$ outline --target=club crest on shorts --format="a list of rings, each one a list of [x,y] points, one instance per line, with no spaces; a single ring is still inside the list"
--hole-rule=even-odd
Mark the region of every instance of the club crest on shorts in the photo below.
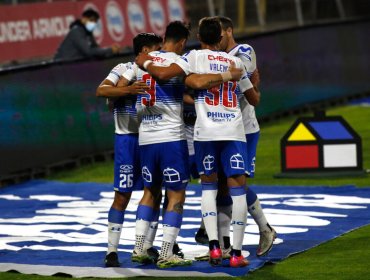
[[[142,175],[143,179],[147,182],[152,182],[152,175],[149,170],[145,165],[142,169]]]
[[[203,161],[203,165],[205,170],[213,170],[214,168],[214,164],[215,158],[213,156],[209,155],[208,155],[204,157]]]
[[[179,182],[180,180],[180,173],[176,170],[172,168],[167,168],[163,170],[164,181],[167,182],[173,183],[175,182]]]
[[[238,153],[239,154],[232,155],[230,159],[230,165],[232,169],[245,169],[245,166],[243,156]]]

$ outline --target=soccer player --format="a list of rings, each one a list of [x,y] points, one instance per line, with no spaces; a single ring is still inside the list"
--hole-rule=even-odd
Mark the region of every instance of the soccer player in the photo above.
[[[108,214],[108,248],[105,260],[106,267],[119,267],[120,265],[117,253],[125,212],[133,190],[143,190],[143,185],[139,160],[138,131],[138,121],[135,106],[137,97],[136,95],[145,91],[148,87],[144,82],[140,81],[124,87],[117,85],[123,73],[132,67],[133,63],[129,62],[119,64],[113,68],[107,77],[98,87],[96,93],[97,97],[103,97],[113,99],[113,105],[115,128],[115,134],[114,183],[114,189],[115,193],[114,200]],[[136,55],[140,52],[148,52],[160,49],[162,41],[161,37],[151,33],[140,33],[133,40],[134,51]],[[151,245],[147,249],[149,254],[154,258],[158,253]],[[155,227],[158,222],[158,217],[157,220],[152,222],[152,227]],[[154,236],[147,243],[152,244]]]
[[[185,198],[185,189],[189,180],[188,159],[188,152],[185,139],[184,125],[182,116],[183,104],[182,100],[185,87],[182,79],[175,77],[167,81],[156,80],[146,72],[134,67],[123,75],[127,82],[135,80],[144,80],[151,88],[144,94],[140,94],[137,103],[138,114],[141,121],[139,129],[139,141],[141,157],[142,171],[144,182],[144,194],[137,211],[136,232],[136,241],[132,259],[140,262],[145,263],[147,258],[143,245],[153,210],[154,199],[161,190],[162,183],[167,190],[168,204],[163,219],[163,238],[161,250],[157,264],[159,268],[188,265],[192,262],[172,253],[172,249],[182,222],[183,205]],[[166,29],[164,43],[161,51],[149,53],[155,64],[161,67],[168,65],[175,61],[182,52],[189,35],[189,30],[181,21],[170,22]],[[222,75],[212,75],[205,81],[207,85],[222,80]],[[228,78],[232,78],[230,71]],[[204,80],[200,79],[200,84]]]
[[[240,58],[247,70],[248,76],[257,88],[259,84],[259,76],[256,64],[256,56],[253,48],[247,44],[237,44],[233,36],[233,25],[230,18],[219,16],[215,17],[220,21],[222,28],[222,38],[220,44],[220,49]],[[259,244],[256,253],[258,257],[266,255],[271,249],[274,241],[277,235],[275,230],[269,225],[261,207],[258,197],[250,187],[247,191],[247,198],[248,210],[255,221],[259,228],[260,236]],[[254,106],[250,105],[245,97],[239,99],[243,116],[243,121],[247,142],[247,176],[253,179],[255,171],[255,165],[256,151],[259,134],[259,127],[255,113]],[[232,202],[227,193],[223,196],[219,195],[217,197],[219,216],[218,214],[219,232],[219,238],[224,255],[227,259],[230,248],[229,226],[231,218],[231,206]],[[195,237],[197,242],[203,244],[208,244],[208,237],[204,227],[203,222]],[[194,258],[197,260],[208,260],[208,252]],[[219,183],[224,182],[225,180],[219,176]]]
[[[232,55],[240,58],[247,70],[248,76],[255,87],[258,87],[260,81],[256,61],[256,55],[254,50],[249,44],[237,44],[233,35],[233,24],[230,18],[220,16],[217,17],[220,21],[222,29],[222,38],[220,44],[220,49]],[[239,99],[243,117],[244,130],[246,134],[247,144],[247,176],[253,179],[255,171],[256,150],[260,132],[260,130],[256,116],[254,106],[249,103],[247,99],[244,96]],[[255,221],[259,228],[260,236],[259,244],[256,253],[258,257],[266,255],[271,249],[274,241],[277,235],[275,230],[270,226],[264,214],[257,196],[250,188],[248,188],[247,197],[248,211]]]
[[[194,134],[195,153],[198,170],[201,175],[202,191],[202,214],[209,237],[209,243],[210,255],[209,260],[212,265],[221,265],[222,255],[218,238],[216,199],[217,191],[217,174],[220,162],[227,177],[227,182],[233,202],[232,222],[233,226],[233,249],[231,253],[230,264],[233,267],[247,266],[248,262],[241,254],[242,243],[246,224],[247,210],[245,184],[245,137],[240,108],[238,103],[237,88],[249,99],[252,104],[256,105],[259,100],[259,96],[244,71],[243,75],[239,83],[233,82],[225,82],[220,86],[196,91],[195,105],[197,116]],[[228,76],[227,70],[233,62],[238,67],[243,67],[240,59],[222,52],[217,51],[221,36],[221,26],[218,20],[211,18],[203,18],[200,23],[198,36],[203,50],[194,50],[184,55],[168,67],[161,67],[155,66],[152,60],[147,56],[141,55],[136,58],[136,63],[146,69],[152,76],[162,80],[166,80],[178,76],[186,76],[195,73],[221,73],[222,77]],[[192,83],[185,79],[186,84],[193,88]]]

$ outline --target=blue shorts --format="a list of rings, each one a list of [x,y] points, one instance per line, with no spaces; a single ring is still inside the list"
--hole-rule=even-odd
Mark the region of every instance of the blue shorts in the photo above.
[[[225,173],[226,177],[230,177],[234,175],[242,175],[246,174],[246,167],[245,162],[247,157],[246,154],[246,143],[241,141],[194,141],[196,162],[199,174],[210,175],[213,173],[218,173],[220,168]]]
[[[187,144],[185,140],[168,142],[144,145],[140,145],[140,156],[142,169],[142,175],[145,187],[157,187],[164,186],[169,189],[174,190],[178,190],[185,189],[189,180],[188,151]]]
[[[247,144],[247,161],[246,168],[248,173],[247,173],[249,177],[253,178],[255,173],[255,169],[256,155],[257,145],[259,138],[260,133],[259,131],[254,133],[248,134],[246,134]]]
[[[114,161],[114,190],[120,192],[131,192],[135,190],[143,190],[143,183],[141,175],[140,158],[138,140],[138,134],[130,134],[122,135],[116,134],[115,137],[114,152],[115,150]]]

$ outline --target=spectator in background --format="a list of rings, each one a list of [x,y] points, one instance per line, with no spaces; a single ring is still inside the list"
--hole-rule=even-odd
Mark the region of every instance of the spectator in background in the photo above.
[[[92,9],[88,9],[82,13],[82,18],[75,21],[70,25],[70,30],[69,32],[59,47],[55,55],[54,59],[58,60],[86,58],[97,57],[108,57],[120,51],[120,47],[118,44],[114,44],[110,47],[106,48],[101,48],[97,43],[92,33],[95,28],[100,17],[96,11]]]

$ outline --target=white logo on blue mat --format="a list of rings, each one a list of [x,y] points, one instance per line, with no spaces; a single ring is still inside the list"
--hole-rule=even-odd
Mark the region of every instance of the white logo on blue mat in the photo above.
[[[213,156],[209,155],[205,156],[207,157],[204,157],[203,161],[203,165],[205,170],[213,170],[214,166],[214,162],[215,160]]]
[[[102,266],[102,259],[107,249],[107,216],[114,197],[114,192],[109,189],[110,184],[83,183],[75,184],[47,181],[36,181],[0,190],[0,224],[1,228],[0,245],[1,250],[0,263],[8,263],[33,265],[44,264],[53,267],[56,263],[64,268],[60,272],[67,273],[79,271],[86,265],[85,259],[93,266]],[[305,188],[299,187],[255,187],[267,219],[278,233],[271,255],[284,258],[289,254],[307,249],[342,234],[343,230],[348,231],[368,223],[369,218],[370,192],[346,186],[340,188],[340,193],[334,188],[314,187]],[[205,251],[205,247],[200,248],[194,241],[194,233],[199,227],[201,220],[201,188],[197,185],[189,185],[186,191],[186,197],[182,227],[177,239],[186,257],[191,258]],[[122,238],[119,249],[121,258],[129,260],[135,243],[135,230],[137,206],[143,195],[143,191],[134,191],[126,211]],[[247,249],[255,250],[259,242],[259,229],[252,219],[248,219],[243,242]],[[158,235],[153,245],[161,247],[163,224],[158,224]],[[129,270],[135,266],[129,261],[125,264]],[[188,270],[200,271],[196,264]],[[206,216],[214,216],[217,212],[207,212]],[[236,221],[236,226],[244,221]],[[289,242],[294,240],[294,246]],[[244,256],[249,252],[243,251]],[[286,242],[285,246],[279,245]]]
[[[230,160],[230,164],[232,169],[245,169],[244,160],[242,156],[238,153],[238,154],[231,156]]]
[[[163,170],[164,181],[167,182],[172,183],[181,181],[180,180],[180,175],[178,171],[172,168],[167,168]]]
[[[149,170],[145,165],[142,169],[142,175],[143,179],[147,182],[152,182],[152,175]]]

